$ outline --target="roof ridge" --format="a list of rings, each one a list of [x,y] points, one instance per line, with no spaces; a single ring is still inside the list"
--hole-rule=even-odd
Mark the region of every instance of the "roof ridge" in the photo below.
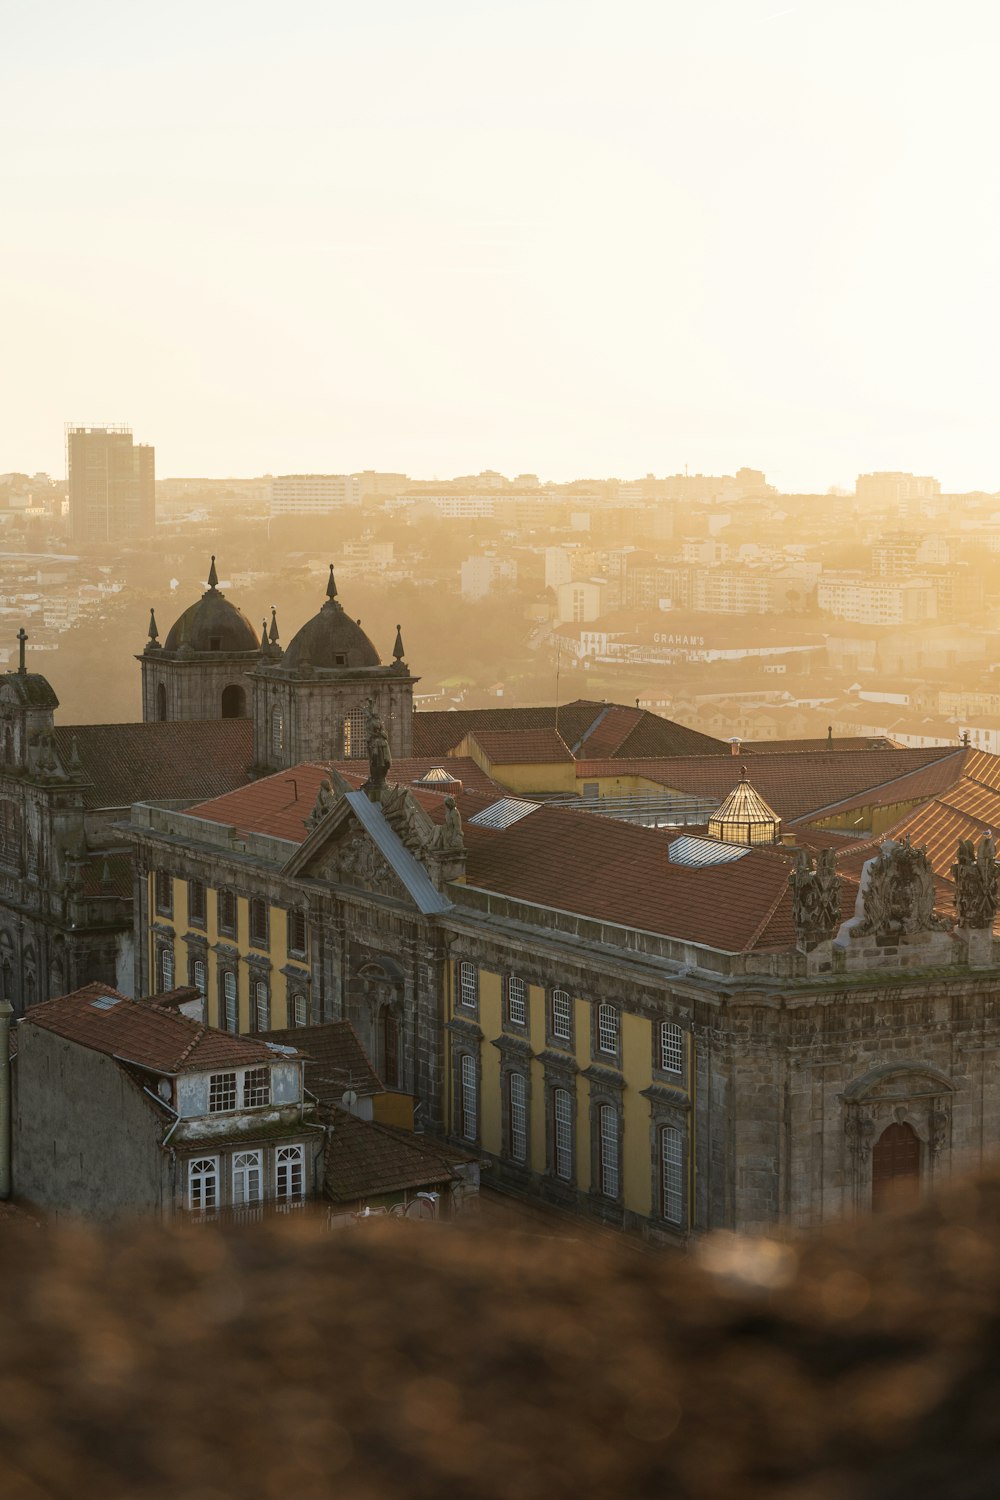
[[[789,876],[787,872],[783,881],[780,885],[773,901],[745,944],[742,951],[751,952],[775,915],[781,903],[788,893],[788,882]],[[782,866],[783,871],[788,867]]]
[[[954,752],[937,758],[925,765],[914,767],[882,782],[878,782],[863,788],[858,792],[813,809],[797,818],[790,820],[790,826],[807,821],[811,821],[846,803],[856,803],[863,797],[916,775],[928,769],[930,765],[940,765],[952,758],[954,754],[963,755],[965,747],[958,747]]]

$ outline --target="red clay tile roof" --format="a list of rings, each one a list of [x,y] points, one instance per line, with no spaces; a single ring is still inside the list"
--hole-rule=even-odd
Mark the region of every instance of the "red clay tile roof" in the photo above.
[[[859,798],[862,791],[887,785],[910,773],[957,754],[952,746],[925,749],[859,750],[833,755],[825,751],[816,752],[756,754],[753,761],[753,785],[784,820],[804,818],[842,798]],[[728,755],[645,759],[577,760],[577,776],[580,780],[633,775],[648,779],[683,796],[697,796],[721,802],[739,780],[739,758]],[[933,773],[941,780],[953,779],[953,773],[946,770]],[[892,801],[887,791],[880,801]]]
[[[337,1202],[354,1202],[398,1191],[438,1187],[447,1183],[456,1175],[452,1167],[470,1160],[467,1153],[429,1141],[424,1137],[370,1121],[362,1120],[340,1109],[321,1105],[321,1118],[333,1127],[325,1149],[325,1172],[324,1185],[326,1196]]]
[[[928,764],[881,783],[877,784],[878,796],[872,796],[873,786],[860,791],[855,795],[818,805],[809,814],[809,821],[816,821],[873,805],[884,805],[900,802],[919,802],[952,788],[963,778],[966,755],[980,753],[950,747],[945,754]],[[1000,757],[988,757],[996,762],[1000,768]],[[898,756],[906,752],[893,752]]]
[[[492,765],[536,764],[572,762],[574,758],[562,735],[553,728],[517,730],[475,730],[470,738],[474,739]]]
[[[199,1023],[173,1011],[128,998],[107,986],[92,983],[70,994],[32,1006],[20,1024],[37,1026],[121,1061],[167,1074],[273,1063],[277,1057],[262,1041],[247,1037],[237,1037]],[[111,996],[117,1003],[108,1009],[95,1008],[94,1001]]]
[[[740,742],[739,755],[754,755],[762,753],[799,753],[809,751],[842,751],[878,748],[894,749],[902,747],[898,742],[885,735],[834,736],[831,742],[825,735],[810,738],[765,740],[761,741],[745,740]]]
[[[729,746],[703,733],[645,711],[597,701],[577,700],[565,705],[524,708],[498,708],[446,711],[420,711],[413,718],[413,751],[419,755],[441,755],[456,747],[470,731],[514,731],[555,728],[576,755],[587,754],[586,737],[601,730],[602,721],[611,720],[596,743],[606,745],[610,739],[614,747],[600,754],[658,755],[729,754]],[[638,716],[629,721],[620,715]]]
[[[243,718],[200,721],[162,721],[122,724],[59,726],[53,731],[55,747],[64,766],[71,760],[74,739],[83,772],[90,785],[84,789],[84,806],[89,809],[130,807],[136,800],[182,800],[215,796],[247,782],[253,754],[251,721]]]
[[[305,821],[313,809],[320,786],[335,771],[359,789],[368,776],[368,761],[355,760],[344,762],[306,762],[186,809],[187,814],[234,827],[242,833],[255,832],[301,844],[307,836]],[[418,800],[431,799],[427,806],[443,808],[443,797],[451,792],[447,784],[438,792],[413,787],[412,783],[442,761],[432,758],[407,758],[393,763],[389,776],[390,783],[409,784]],[[482,806],[507,794],[471,758],[447,759],[446,768],[461,781],[466,792],[479,792]]]
[[[266,1033],[266,1041],[294,1047],[305,1057],[305,1086],[320,1102],[339,1105],[347,1089],[366,1096],[384,1092],[384,1087],[367,1056],[352,1024],[347,1019],[314,1025],[273,1030]]]

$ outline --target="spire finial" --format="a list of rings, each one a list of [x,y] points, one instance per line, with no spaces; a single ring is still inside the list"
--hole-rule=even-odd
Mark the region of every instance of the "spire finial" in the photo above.
[[[271,610],[271,622],[269,634],[269,638],[271,646],[276,646],[279,641],[279,632],[276,620],[276,607],[272,605]]]
[[[216,556],[212,553],[211,560],[211,564],[208,579],[209,588],[213,590],[217,588],[219,582],[216,567]]]
[[[326,595],[329,601],[335,600],[338,592],[334,575],[334,564],[330,561],[329,568],[329,575],[326,590]]]
[[[397,624],[396,638],[393,653],[393,657],[397,663],[402,662],[405,654],[401,635],[401,625]]]
[[[26,664],[25,649],[28,636],[22,625],[18,632],[17,638],[19,643],[19,674],[25,674],[26,670]]]
[[[262,621],[262,631],[260,643],[260,649],[262,653],[266,652],[268,648],[267,622],[265,617]]]
[[[150,613],[149,632],[149,640],[154,643],[158,643],[158,633],[154,611],[151,607]]]
[[[744,763],[741,767],[741,781],[746,782],[748,778],[747,766]]]

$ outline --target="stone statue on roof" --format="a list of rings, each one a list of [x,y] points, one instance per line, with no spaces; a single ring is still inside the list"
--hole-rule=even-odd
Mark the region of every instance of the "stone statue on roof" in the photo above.
[[[788,879],[792,890],[793,916],[799,941],[818,942],[830,937],[838,928],[841,918],[841,879],[836,870],[836,852],[832,849],[822,849],[815,860],[807,849],[799,849],[795,869]]]
[[[991,929],[997,912],[998,898],[998,870],[995,845],[991,833],[987,833],[981,840],[977,851],[972,839],[963,839],[958,843],[957,859],[951,870],[955,883],[955,902],[959,925],[968,929]]]
[[[941,928],[945,925],[934,911],[935,890],[933,869],[925,847],[914,848],[908,834],[900,844],[887,839],[879,854],[868,866],[868,881],[863,893],[863,922],[853,930],[853,936],[876,935],[907,935]]]
[[[368,728],[369,779],[365,789],[371,801],[379,801],[391,767],[391,755],[389,743],[384,724],[373,699],[367,701]]]
[[[453,796],[447,795],[444,800],[445,815],[443,821],[436,830],[436,845],[441,851],[454,852],[464,851],[464,839],[461,817]]]
[[[336,804],[337,798],[329,779],[324,778],[319,785],[314,806],[306,822],[308,827],[313,828],[329,813]]]

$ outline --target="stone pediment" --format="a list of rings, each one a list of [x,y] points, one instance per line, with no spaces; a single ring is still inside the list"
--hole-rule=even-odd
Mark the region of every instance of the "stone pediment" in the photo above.
[[[287,875],[310,878],[403,901],[426,913],[446,910],[450,903],[437,892],[427,873],[383,815],[382,809],[362,792],[344,790],[314,824],[308,837],[284,867]]]

